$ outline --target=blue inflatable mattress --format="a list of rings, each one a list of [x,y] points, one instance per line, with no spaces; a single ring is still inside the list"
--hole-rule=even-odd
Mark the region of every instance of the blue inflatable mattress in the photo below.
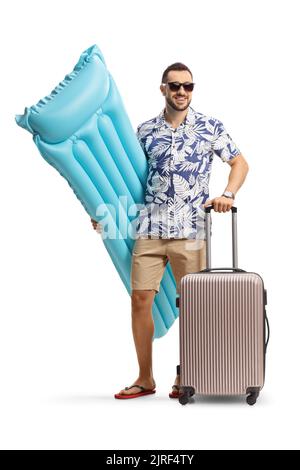
[[[131,294],[130,279],[132,251],[136,237],[135,229],[138,218],[138,210],[144,203],[144,196],[148,170],[146,158],[136,136],[113,78],[108,70],[103,56],[96,44],[82,53],[72,72],[66,76],[50,94],[29,108],[25,108],[24,114],[15,116],[17,124],[33,134],[33,139],[44,159],[64,177],[91,218],[101,222],[107,231],[103,236],[103,241],[113,263],[129,294]],[[159,293],[155,297],[152,311],[155,327],[155,339],[165,334],[178,316],[178,311],[175,305],[176,295],[176,284],[171,268],[168,262],[161,284]]]

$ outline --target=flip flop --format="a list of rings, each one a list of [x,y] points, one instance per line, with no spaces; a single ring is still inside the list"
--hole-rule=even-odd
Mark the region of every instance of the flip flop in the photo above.
[[[177,390],[174,390],[170,393],[169,392],[169,397],[172,398],[178,398],[179,396],[180,387],[178,385],[174,385],[172,386],[173,390],[175,388]]]
[[[155,389],[149,390],[150,389],[145,389],[144,387],[137,384],[136,384],[129,387],[125,387],[125,390],[128,390],[134,387],[137,387],[141,389],[141,392],[133,394],[116,394],[113,396],[117,399],[126,399],[135,398],[146,395],[153,394],[157,391]]]

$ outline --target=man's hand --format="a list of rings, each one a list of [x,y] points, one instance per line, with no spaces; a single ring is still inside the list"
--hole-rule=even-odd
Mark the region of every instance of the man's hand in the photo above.
[[[220,196],[222,197],[217,197],[213,199],[207,201],[204,205],[204,207],[206,207],[210,205],[214,205],[213,206],[214,211],[219,212],[226,212],[230,210],[234,202],[233,198],[228,198],[224,196]]]
[[[102,233],[102,227],[101,223],[98,222],[92,219],[91,220],[93,227],[97,232],[98,233]]]

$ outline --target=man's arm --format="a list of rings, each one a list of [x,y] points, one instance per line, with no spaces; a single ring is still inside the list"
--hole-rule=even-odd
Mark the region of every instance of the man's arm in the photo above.
[[[229,191],[234,193],[234,196],[240,188],[244,182],[246,177],[249,170],[249,166],[242,154],[240,154],[227,162],[231,167],[227,185],[224,191]],[[234,200],[225,196],[221,196],[207,201],[204,205],[204,207],[213,204],[214,210],[218,212],[226,212],[230,210],[233,204]]]

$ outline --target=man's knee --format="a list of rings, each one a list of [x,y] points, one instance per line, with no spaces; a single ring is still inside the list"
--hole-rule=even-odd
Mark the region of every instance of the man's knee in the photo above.
[[[152,289],[146,290],[141,290],[134,289],[132,292],[131,298],[133,310],[138,310],[142,309],[149,308],[152,306],[153,301],[156,291]]]

